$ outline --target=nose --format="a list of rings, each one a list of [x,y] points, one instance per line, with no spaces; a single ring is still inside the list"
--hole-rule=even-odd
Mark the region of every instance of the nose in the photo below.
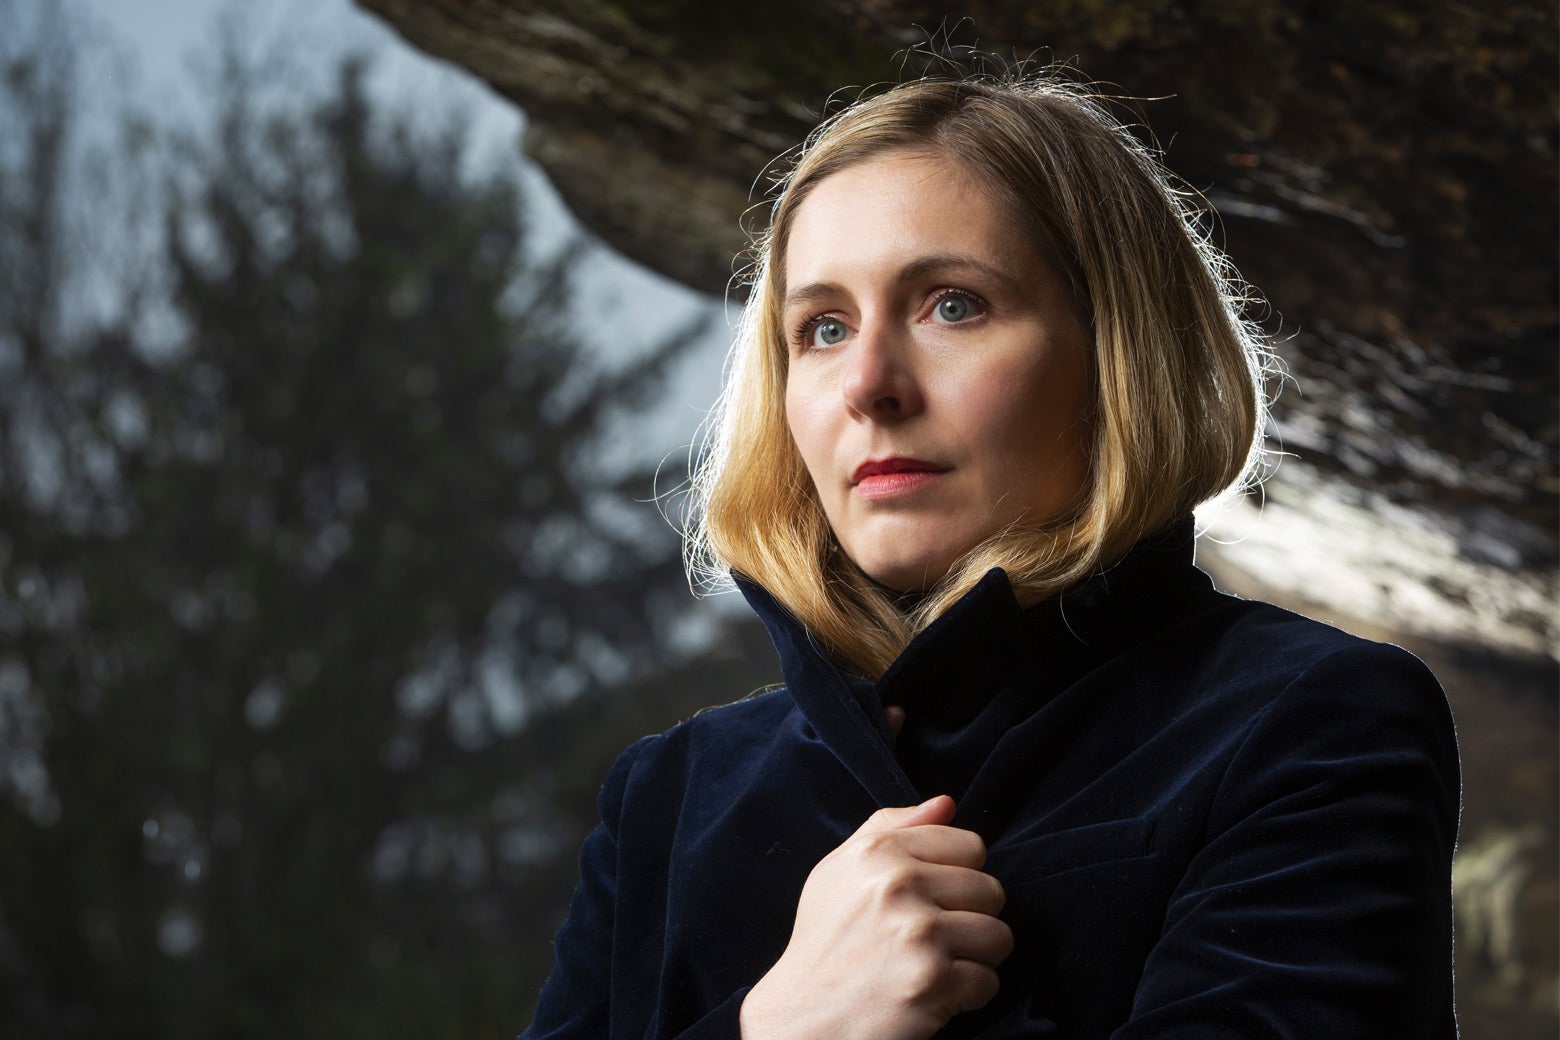
[[[888,323],[862,321],[862,326],[849,345],[842,388],[846,406],[858,418],[881,422],[900,420],[915,414],[923,408],[923,399],[908,331]]]

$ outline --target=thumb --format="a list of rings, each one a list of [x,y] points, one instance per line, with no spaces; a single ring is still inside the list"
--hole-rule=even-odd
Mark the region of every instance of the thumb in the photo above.
[[[886,808],[878,810],[862,827],[862,831],[884,831],[924,825],[947,825],[953,819],[956,807],[954,800],[946,795],[938,795],[916,806]]]

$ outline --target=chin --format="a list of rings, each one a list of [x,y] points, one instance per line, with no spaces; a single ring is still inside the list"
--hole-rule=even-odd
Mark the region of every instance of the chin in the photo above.
[[[951,566],[951,560],[939,558],[925,558],[863,561],[857,558],[857,564],[872,581],[892,591],[904,593],[924,592],[933,586],[947,574]]]

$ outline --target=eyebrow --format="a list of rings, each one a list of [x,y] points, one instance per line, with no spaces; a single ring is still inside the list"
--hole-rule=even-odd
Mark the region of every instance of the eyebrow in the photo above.
[[[972,272],[997,283],[1010,293],[1020,294],[1024,291],[1019,281],[1003,270],[969,256],[954,254],[935,254],[915,259],[900,268],[895,277],[899,282],[912,281],[931,275],[946,273]],[[845,291],[836,282],[817,282],[802,286],[788,292],[784,299],[783,307],[787,309],[798,305],[814,303],[841,295]]]

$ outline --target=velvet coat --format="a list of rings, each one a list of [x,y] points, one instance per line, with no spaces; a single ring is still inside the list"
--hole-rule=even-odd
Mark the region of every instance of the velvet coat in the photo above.
[[[1450,875],[1461,787],[1452,721],[1438,683],[1415,657],[1270,606],[1221,594],[1193,563],[1189,523],[1058,599],[1022,611],[1002,571],[994,571],[915,640],[877,684],[849,677],[833,665],[793,617],[756,585],[742,588],[778,648],[785,686],[709,711],[631,746],[614,765],[599,797],[601,821],[581,851],[581,874],[527,1038],[737,1038],[740,1001],[785,949],[801,889],[812,867],[880,807],[911,805],[943,792],[959,801],[953,825],[977,831],[989,846],[986,870],[1003,883],[1016,949],[1000,967],[1001,992],[985,1009],[956,1016],[939,1038],[1453,1038]],[[881,707],[899,703],[908,715],[896,748]]]

